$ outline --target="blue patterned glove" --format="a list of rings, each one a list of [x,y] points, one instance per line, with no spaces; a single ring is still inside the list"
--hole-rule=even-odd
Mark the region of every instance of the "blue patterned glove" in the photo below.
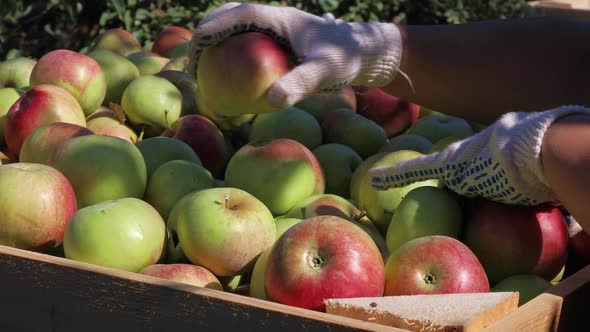
[[[486,129],[466,139],[451,144],[444,151],[398,163],[391,167],[370,169],[368,173],[375,188],[383,190],[393,187],[399,187],[421,180],[437,178],[442,180],[448,188],[462,195],[472,197],[477,196],[508,204],[535,205],[544,202],[556,202],[555,196],[544,178],[540,154],[542,141],[546,131],[551,124],[561,117],[575,113],[590,114],[590,109],[580,106],[570,105],[542,112],[517,112],[507,113]]]

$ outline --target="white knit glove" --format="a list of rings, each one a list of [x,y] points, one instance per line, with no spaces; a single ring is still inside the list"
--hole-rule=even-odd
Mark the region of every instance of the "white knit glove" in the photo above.
[[[391,167],[370,169],[369,174],[373,186],[378,189],[403,186],[416,181],[435,178],[442,179],[448,188],[459,194],[472,197],[477,196],[508,204],[535,205],[544,202],[558,202],[544,178],[540,152],[543,138],[546,131],[553,122],[564,116],[576,113],[590,114],[590,109],[581,106],[569,105],[542,112],[517,112],[507,113],[486,129],[466,139],[453,143],[441,152],[398,163]]]
[[[268,92],[268,100],[272,106],[280,108],[290,106],[307,96],[317,93],[335,91],[347,85],[385,86],[392,80],[398,71],[401,58],[402,44],[400,32],[396,25],[388,23],[347,23],[341,20],[337,20],[330,14],[319,17],[292,7],[284,7],[246,3],[227,3],[214,10],[203,19],[193,33],[193,38],[189,47],[189,63],[186,71],[195,78],[198,59],[204,48],[214,45],[231,35],[246,31],[256,31],[268,34],[295,57],[297,66],[275,83]]]

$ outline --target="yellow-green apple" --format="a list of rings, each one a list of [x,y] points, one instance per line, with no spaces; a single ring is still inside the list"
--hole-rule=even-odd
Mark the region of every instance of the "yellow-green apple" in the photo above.
[[[185,195],[196,190],[206,189],[214,187],[214,179],[210,172],[201,165],[191,161],[183,160],[173,160],[163,164],[155,170],[148,180],[145,196],[144,200],[152,205],[166,221],[170,212],[176,203]]]
[[[441,139],[431,146],[431,148],[426,152],[425,153],[429,154],[443,151],[443,150],[451,144],[461,140],[465,138],[465,137],[452,136],[448,136],[446,137]]]
[[[202,96],[212,112],[229,116],[236,116],[244,114],[255,114],[272,112],[278,110],[267,102],[267,91],[274,82],[289,71],[291,67],[288,55],[271,37],[259,32],[248,32],[228,37],[216,45],[205,49],[198,60],[197,77]],[[196,73],[188,73],[193,76]]]
[[[439,140],[446,137],[451,136],[465,137],[473,135],[473,130],[467,121],[461,118],[445,114],[440,113],[438,114],[434,114],[421,118],[409,128],[405,133],[410,134],[414,134],[422,136],[426,138],[433,143],[435,143]]]
[[[356,111],[356,99],[354,89],[350,86],[346,86],[341,89],[331,93],[321,93],[309,96],[298,102],[294,106],[299,108],[311,114],[321,123],[325,114],[333,110],[344,108],[348,109],[352,111]]]
[[[243,114],[235,116],[230,116],[215,112],[213,108],[209,106],[205,99],[202,95],[201,89],[197,86],[197,106],[199,114],[206,117],[216,124],[219,129],[226,132],[240,130],[240,128],[249,124],[252,122],[256,115],[257,114]]]
[[[187,144],[199,157],[204,167],[210,171],[215,178],[223,178],[228,163],[233,153],[233,149],[225,139],[223,134],[212,121],[201,115],[187,115],[181,117],[173,123],[170,129],[163,132],[162,135],[172,137]]]
[[[176,71],[180,71],[184,72],[186,70],[189,60],[188,56],[184,55],[186,56],[182,56],[169,59],[171,60],[163,67],[162,67],[161,71],[167,71],[171,70]]]
[[[176,86],[182,95],[182,101],[181,116],[193,114],[198,114],[199,110],[197,101],[198,89],[197,81],[184,72],[176,70],[164,70],[154,75],[166,79]]]
[[[443,235],[459,239],[463,224],[463,213],[462,208],[454,194],[443,188],[426,186],[413,189],[404,197],[395,211],[387,229],[386,238],[387,247],[390,252],[393,252],[407,242],[416,238],[433,235]]]
[[[128,119],[132,124],[137,125],[151,127],[154,132],[161,132],[167,128],[180,117],[182,106],[182,95],[176,86],[164,78],[151,75],[145,75],[136,79],[129,84],[123,93],[121,105]]]
[[[179,242],[186,257],[193,263],[204,267],[218,276],[234,276],[250,272],[258,256],[274,242],[276,233],[276,228],[272,214],[264,204],[252,195],[242,190],[235,188],[226,187],[200,190],[186,195],[183,201],[176,205],[171,213],[176,219],[168,221],[175,223]]]
[[[321,124],[324,139],[324,143],[338,143],[346,145],[352,148],[364,159],[378,152],[381,147],[387,143],[387,138],[383,129],[373,121],[348,109],[338,109],[326,113]]]
[[[301,221],[289,228],[273,245],[268,258],[264,278],[264,289],[269,300],[280,303],[313,310],[323,311],[324,307],[323,300],[330,298],[373,297],[383,295],[385,278],[383,258],[374,242],[368,234],[355,224],[336,216],[318,216]]]
[[[95,111],[105,98],[107,85],[103,69],[97,61],[90,57],[81,53],[63,49],[58,49],[49,52],[40,58],[31,72],[30,81],[31,86],[43,84],[54,84],[60,86],[65,89],[76,98],[86,115]]]
[[[557,274],[565,263],[567,258],[568,230],[563,216],[557,207],[547,204],[531,206],[509,205],[481,199],[475,207],[466,221],[464,241],[478,257],[492,282],[497,282],[507,277],[518,274],[536,274],[549,281]]]
[[[354,88],[356,96],[357,108],[357,113],[362,115],[372,120],[384,129],[387,137],[392,137],[401,134],[418,120],[420,109],[419,105],[399,98],[388,93],[377,87],[355,86]]]
[[[272,245],[262,253],[256,260],[256,262],[252,271],[250,279],[249,296],[266,300],[266,294],[264,290],[264,274],[269,255],[272,248]],[[276,231],[276,240],[287,230],[294,225],[302,221],[302,219],[296,218],[282,218],[278,219],[275,219]]]
[[[361,184],[366,174],[373,164],[388,154],[389,153],[383,152],[379,152],[363,160],[361,164],[356,168],[352,175],[350,182],[350,199],[358,203],[354,204],[358,206]]]
[[[191,264],[175,263],[177,264],[155,264],[149,265],[140,270],[139,273],[159,278],[206,288],[214,289],[222,291],[224,290],[218,278],[208,270],[203,267]]]
[[[123,112],[118,113],[113,110],[101,105],[98,109],[87,117],[87,128],[98,135],[112,136],[124,139],[132,143],[136,143],[138,139],[137,135],[132,128],[125,124],[125,117]]]
[[[236,292],[237,289],[246,284],[246,279],[247,279],[245,275],[236,275],[234,276],[224,276],[218,277],[224,291],[229,292]]]
[[[312,115],[296,107],[287,107],[276,112],[261,114],[257,115],[252,124],[249,137],[250,142],[261,140],[268,140],[280,138],[286,138],[295,140],[303,144],[309,149],[314,148],[322,143],[322,131],[319,123]]]
[[[391,254],[385,264],[385,296],[428,294],[468,293],[489,292],[490,287],[488,279],[482,266],[475,254],[464,244],[457,239],[445,236],[434,235],[418,238],[407,242]]]
[[[120,55],[125,56],[142,50],[141,42],[130,32],[122,28],[113,28],[105,31],[98,35],[98,36],[94,41],[92,48],[95,49],[106,49],[114,52]]]
[[[8,111],[4,125],[4,137],[7,145],[11,152],[18,156],[22,145],[26,137],[35,129],[45,124],[56,122],[66,122],[86,127],[86,122],[84,112],[74,97],[64,89],[56,85],[50,84],[41,84],[30,89],[15,102]]]
[[[185,160],[196,164],[201,165],[201,161],[199,157],[187,143],[173,138],[159,136],[145,139],[135,144],[141,153],[145,162],[148,179],[152,175],[155,170],[168,161],[177,160]]]
[[[4,133],[4,123],[6,119],[6,115],[11,106],[23,95],[25,91],[17,88],[0,88],[0,146],[5,146]]]
[[[38,163],[52,166],[56,157],[56,153],[62,144],[71,138],[81,136],[95,134],[86,127],[74,124],[62,122],[54,122],[39,127],[32,131],[26,138],[21,148],[19,158],[20,162]]]
[[[320,165],[313,153],[302,144],[296,141],[288,139],[276,139],[268,141],[257,141],[245,145],[236,152],[229,162],[225,174],[225,182],[227,186],[239,188],[248,192],[263,202],[275,216],[283,215],[299,202],[311,196],[324,193],[325,185],[323,173]]]
[[[132,272],[137,272],[149,265],[156,264],[164,253],[166,231],[165,224],[158,212],[147,203],[137,198],[126,197],[118,199],[105,201],[79,209],[70,220],[67,226],[63,243],[66,258],[97,265],[109,267]],[[124,140],[116,139],[125,142]]]
[[[519,292],[519,301],[518,305],[521,306],[551,288],[553,284],[545,279],[533,274],[520,274],[507,277],[497,283],[492,287],[491,291],[496,292],[507,292],[505,291]]]
[[[62,173],[50,166],[40,164],[19,162],[0,166],[0,196],[0,244],[27,250],[42,251],[56,247],[62,243],[66,226],[77,209],[75,193],[71,184]]]
[[[390,138],[388,142],[380,148],[380,152],[392,152],[402,150],[411,150],[419,152],[425,154],[429,153],[433,145],[429,140],[422,136],[413,134],[402,134]]]
[[[191,41],[192,37],[192,31],[184,27],[178,26],[168,26],[159,31],[159,32],[156,36],[152,45],[152,51],[159,54],[164,57],[171,58],[171,51],[177,46]]]
[[[362,163],[362,159],[360,155],[351,148],[345,145],[336,143],[328,143],[316,147],[312,152],[318,160],[322,168],[325,179],[325,193],[330,194],[334,194],[346,198],[350,197],[350,184],[352,176],[357,167]]]
[[[127,86],[135,79],[140,76],[139,71],[135,65],[125,57],[106,49],[96,49],[86,54],[100,64],[103,71],[106,82],[106,93],[102,104],[108,106],[112,103],[120,104],[123,93]]]
[[[127,55],[126,58],[135,65],[139,72],[140,76],[149,75],[153,75],[162,70],[162,68],[171,60],[161,56],[156,53],[147,51],[140,51]]]
[[[406,186],[384,190],[375,189],[371,184],[371,180],[366,172],[359,185],[359,195],[358,200],[359,208],[366,211],[369,218],[373,221],[383,234],[386,234],[387,228],[397,207],[398,207],[404,197],[412,190],[418,187],[427,186],[438,186],[439,182],[437,178],[414,182]],[[412,150],[400,150],[386,154],[370,167],[375,168],[389,167],[401,162],[423,156],[423,154]]]
[[[30,78],[33,68],[36,64],[38,60],[26,57],[19,57],[10,59],[0,63],[0,88],[10,87],[20,89],[25,89],[29,87],[30,83]]]
[[[87,135],[72,138],[59,145],[53,165],[65,175],[72,184],[76,193],[77,203],[80,208],[106,201],[128,197],[143,198],[147,182],[146,167],[141,153],[137,147],[128,141],[116,137],[97,135]]]

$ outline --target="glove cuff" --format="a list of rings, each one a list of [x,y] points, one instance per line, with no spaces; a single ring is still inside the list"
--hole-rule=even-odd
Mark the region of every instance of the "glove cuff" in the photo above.
[[[399,71],[402,53],[402,39],[400,30],[395,24],[389,23],[351,23],[352,29],[356,36],[362,55],[361,69],[358,75],[351,84],[382,87],[390,83]]]

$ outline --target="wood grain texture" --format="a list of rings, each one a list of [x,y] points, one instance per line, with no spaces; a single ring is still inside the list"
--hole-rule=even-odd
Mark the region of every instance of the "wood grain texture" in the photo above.
[[[557,296],[563,299],[559,316],[559,322],[557,330],[561,332],[578,331],[587,331],[590,324],[590,315],[588,312],[588,305],[590,298],[590,266],[587,266],[570,276],[547,291],[547,293]]]
[[[509,315],[492,325],[482,330],[488,332],[494,331],[501,332],[517,332],[521,331],[532,332],[543,332],[554,331],[557,325],[558,314],[561,307],[562,297],[544,293],[519,307]]]

